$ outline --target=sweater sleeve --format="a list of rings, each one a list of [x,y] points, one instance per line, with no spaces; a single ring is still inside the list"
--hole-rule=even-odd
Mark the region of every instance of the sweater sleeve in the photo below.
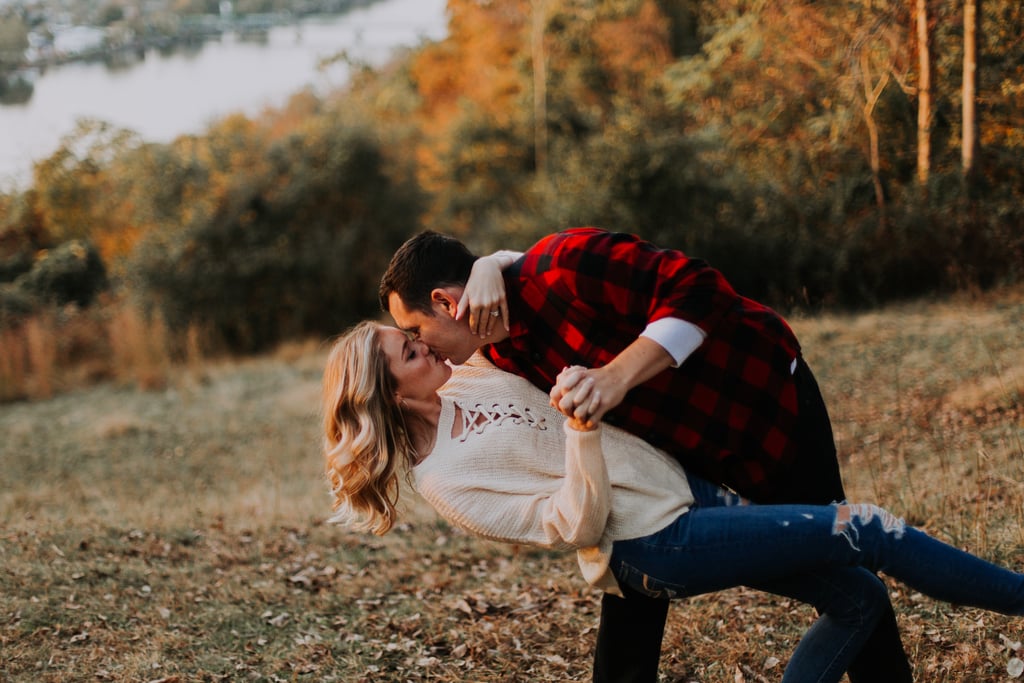
[[[592,546],[597,544],[603,534],[610,511],[611,487],[606,464],[601,447],[600,428],[586,432],[575,430],[566,422],[562,423],[566,436],[566,475],[558,492],[552,497],[544,515],[543,524],[547,534],[562,539],[575,548]]]
[[[459,460],[469,467],[461,472],[449,470],[429,473],[416,483],[419,493],[449,522],[475,535],[501,542],[528,544],[555,550],[572,550],[596,545],[603,535],[610,511],[611,487],[601,447],[600,429],[580,433],[566,425],[565,474],[550,493],[543,492],[538,479],[529,480],[529,472],[504,469],[493,453],[482,447],[471,461]]]

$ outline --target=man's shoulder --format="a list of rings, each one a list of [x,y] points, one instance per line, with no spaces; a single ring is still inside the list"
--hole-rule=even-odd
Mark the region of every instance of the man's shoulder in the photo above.
[[[577,227],[567,229],[548,235],[537,242],[525,252],[523,262],[546,263],[557,268],[561,262],[572,263],[586,255],[599,259],[618,260],[631,260],[641,253],[662,251],[659,248],[635,234],[624,232],[615,232],[600,228],[590,227]]]
[[[582,244],[614,235],[606,230],[593,227],[572,227],[550,234],[541,239],[524,253],[529,254],[550,253],[557,249],[571,247],[577,244]]]
[[[614,247],[619,238],[628,236],[597,228],[582,227],[567,229],[544,237],[523,253],[523,257],[506,272],[513,277],[530,278],[563,270],[574,271],[578,269],[580,261],[590,259],[602,260],[612,258]]]

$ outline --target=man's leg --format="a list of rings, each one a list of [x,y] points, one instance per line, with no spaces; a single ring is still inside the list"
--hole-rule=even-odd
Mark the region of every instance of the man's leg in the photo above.
[[[909,683],[913,681],[912,670],[903,647],[897,621],[890,601],[877,624],[855,660],[850,665],[847,672],[851,683]]]
[[[800,451],[786,489],[777,499],[757,502],[793,502],[825,504],[845,500],[846,496],[841,482],[834,438],[826,406],[811,370],[801,358],[795,374],[801,413],[801,436]],[[877,625],[847,671],[851,683],[912,683],[913,678],[911,667],[904,649],[891,602],[887,601]]]
[[[626,588],[623,593],[628,597],[623,598],[605,593],[602,599],[601,615],[594,660],[594,683],[654,683],[657,679],[661,646],[669,601],[654,599],[636,593]]]

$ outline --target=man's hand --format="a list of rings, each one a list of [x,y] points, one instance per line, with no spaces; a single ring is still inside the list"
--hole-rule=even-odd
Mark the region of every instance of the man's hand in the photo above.
[[[606,413],[619,405],[632,388],[644,382],[672,365],[674,359],[661,345],[645,337],[640,337],[604,367],[590,369],[579,366],[570,366],[561,372],[550,392],[551,404],[567,416],[586,421],[599,422]]]
[[[598,369],[589,369],[578,366],[570,366],[561,372],[550,392],[551,404],[567,416],[583,423],[593,425],[599,422],[607,411],[620,404],[627,390],[619,379],[607,367]]]

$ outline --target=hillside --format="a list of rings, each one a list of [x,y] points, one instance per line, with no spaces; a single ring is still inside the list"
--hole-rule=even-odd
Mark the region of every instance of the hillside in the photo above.
[[[145,393],[108,384],[42,401],[0,405],[0,456],[4,483],[0,490],[0,680],[16,682],[81,681],[545,681],[588,680],[599,601],[575,573],[574,558],[474,541],[446,527],[410,495],[408,521],[382,540],[326,525],[328,498],[320,472],[316,416],[322,352],[313,345],[284,348],[272,356],[182,371],[166,390]],[[859,315],[826,315],[792,320],[831,409],[851,500],[881,502],[932,534],[1000,562],[1024,566],[1024,289],[981,296],[902,304]],[[743,589],[676,604],[671,612],[662,665],[663,681],[775,681],[812,613],[806,607]],[[897,610],[919,681],[1005,681],[1023,635],[1019,621],[936,603],[891,584]]]

